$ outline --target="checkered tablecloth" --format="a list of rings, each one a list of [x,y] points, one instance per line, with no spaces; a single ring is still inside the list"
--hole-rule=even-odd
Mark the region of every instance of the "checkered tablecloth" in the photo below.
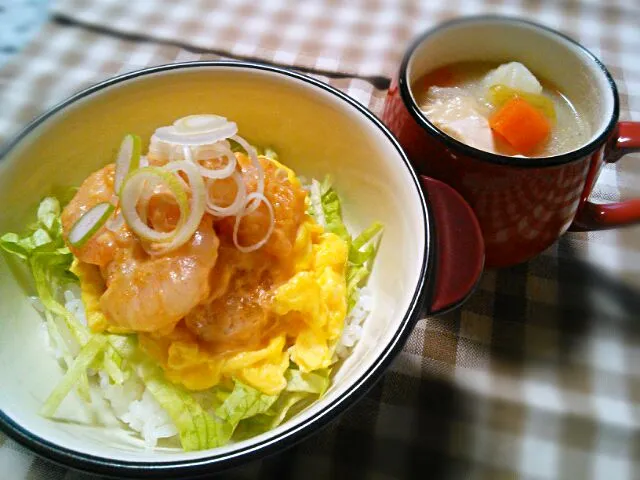
[[[235,478],[524,478],[611,479],[640,478],[640,227],[615,231],[565,235],[557,244],[527,264],[485,273],[476,292],[462,309],[444,316],[420,320],[404,349],[385,376],[361,402],[322,432],[284,453],[230,472]],[[308,71],[348,93],[379,114],[386,88],[410,37],[439,21],[463,14],[498,13],[521,15],[561,30],[580,41],[603,60],[616,79],[621,93],[622,119],[640,120],[640,2],[633,0],[431,0],[291,1],[59,0],[53,7],[54,16],[30,45],[0,70],[0,141],[4,141],[37,114],[84,86],[123,72],[169,62],[227,57],[259,60]],[[0,435],[0,478],[84,479],[90,477],[47,463]],[[592,199],[605,202],[640,195],[640,158],[632,156],[604,169]]]

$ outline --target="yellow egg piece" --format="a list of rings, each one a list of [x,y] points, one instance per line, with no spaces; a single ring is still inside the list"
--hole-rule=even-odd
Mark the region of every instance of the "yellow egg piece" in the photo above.
[[[239,370],[253,365],[268,359],[278,359],[285,345],[285,336],[279,336],[272,339],[266,347],[260,350],[243,352],[238,353],[226,359],[223,366],[223,373],[228,374],[232,374]]]
[[[300,272],[295,275],[286,283],[278,288],[274,294],[273,305],[273,312],[279,315],[283,316],[290,312],[294,311],[303,314],[306,323],[311,327],[319,330],[323,328],[327,320],[327,313],[322,301],[322,291],[313,272]]]
[[[341,334],[346,314],[347,302],[345,271],[348,253],[348,246],[344,240],[332,233],[322,233],[316,235],[311,246],[311,254],[306,244],[304,261],[298,261],[297,265],[308,268],[295,274],[291,279],[276,290],[273,300],[273,313],[283,316],[295,311],[301,316],[306,326],[297,337],[290,349],[291,358],[304,372],[328,367],[333,361],[333,348],[329,346]],[[300,245],[306,240],[312,241],[308,230],[299,234]]]
[[[321,235],[320,240],[314,247],[315,259],[314,267],[316,271],[320,271],[325,267],[329,267],[333,269],[337,272],[343,272],[345,268],[348,256],[348,247],[346,242],[337,235],[330,233],[325,233]]]
[[[268,395],[276,395],[282,391],[286,386],[287,382],[284,374],[288,368],[290,361],[288,352],[280,352],[279,357],[263,361],[253,366],[246,367],[237,373],[237,377],[244,382]]]
[[[317,279],[321,292],[321,298],[327,312],[327,322],[326,326],[327,338],[331,340],[338,338],[341,334],[344,324],[347,307],[347,290],[344,276],[336,272],[330,268],[325,267]]]
[[[327,344],[326,337],[311,329],[307,329],[298,336],[294,344],[290,349],[291,358],[299,367],[301,371],[307,372],[322,368],[325,368],[331,365],[333,355]]]
[[[75,257],[69,270],[78,277],[80,286],[82,303],[83,303],[88,327],[94,332],[127,333],[132,333],[128,329],[112,325],[108,321],[101,309],[100,304],[100,299],[106,288],[105,284],[98,266],[79,261]]]

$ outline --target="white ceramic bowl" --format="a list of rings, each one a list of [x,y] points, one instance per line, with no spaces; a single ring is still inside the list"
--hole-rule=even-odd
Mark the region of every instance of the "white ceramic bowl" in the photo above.
[[[459,303],[472,288],[481,268],[481,250],[477,250],[466,278],[454,274],[455,280],[435,275],[437,259],[450,270],[458,242],[446,233],[451,210],[463,212],[457,217],[471,237],[480,238],[477,224],[457,195],[442,185],[432,184],[428,192],[441,206],[431,212],[418,180],[397,143],[384,126],[361,105],[331,87],[303,75],[255,64],[199,62],[152,68],[111,79],[77,94],[32,123],[0,154],[0,232],[22,230],[29,221],[39,200],[57,186],[78,185],[88,173],[113,160],[114,150],[125,133],[139,133],[145,145],[154,129],[190,113],[218,113],[238,123],[240,134],[253,143],[274,146],[282,161],[304,176],[321,178],[330,173],[343,200],[346,222],[356,232],[377,219],[385,224],[385,233],[370,282],[375,296],[375,309],[365,324],[364,337],[338,371],[326,395],[299,415],[274,430],[248,440],[207,451],[145,450],[141,440],[133,439],[100,402],[91,410],[72,393],[58,411],[59,422],[38,417],[37,410],[64,373],[44,346],[40,317],[28,301],[29,286],[13,262],[0,256],[0,426],[12,437],[52,460],[77,468],[110,475],[180,476],[215,471],[282,448],[311,433],[351,405],[377,379],[405,342],[425,301],[442,309]],[[452,248],[436,248],[437,224]]]

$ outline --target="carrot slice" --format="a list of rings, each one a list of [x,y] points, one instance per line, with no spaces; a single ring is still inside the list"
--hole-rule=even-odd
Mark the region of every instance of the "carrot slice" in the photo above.
[[[515,97],[508,102],[490,118],[489,123],[492,130],[499,134],[511,145],[519,152],[525,154],[530,152],[547,138],[551,130],[551,125],[544,114],[520,97]]]

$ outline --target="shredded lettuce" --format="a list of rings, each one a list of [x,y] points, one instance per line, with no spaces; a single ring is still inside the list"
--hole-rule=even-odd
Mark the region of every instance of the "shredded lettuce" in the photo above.
[[[327,179],[321,187],[321,198],[322,212],[324,216],[325,224],[325,230],[333,233],[339,236],[349,244],[351,243],[351,237],[346,227],[343,222],[342,215],[341,201],[336,191],[331,187],[327,185]]]
[[[216,408],[216,415],[223,420],[229,423],[234,430],[241,420],[266,412],[273,404],[277,400],[278,396],[267,395],[252,387],[248,386],[235,379],[235,385],[233,390],[220,407]]]
[[[271,418],[266,430],[270,430],[276,427],[292,416],[294,410],[299,411],[318,397],[301,392],[286,392],[280,395],[278,402],[274,406],[273,411],[274,415]]]
[[[46,417],[52,417],[63,400],[79,380],[82,375],[86,375],[86,370],[97,355],[102,352],[108,341],[105,336],[97,334],[93,336],[83,347],[63,377],[43,405],[40,414]]]
[[[312,372],[302,372],[292,363],[290,367],[284,374],[287,381],[287,387],[278,395],[269,408],[248,418],[240,421],[234,433],[234,438],[241,439],[249,438],[256,435],[273,429],[323,395],[329,386],[331,370],[330,368],[323,369]],[[244,388],[252,389],[250,387],[244,386]]]
[[[295,392],[303,392],[321,395],[323,395],[329,386],[330,382],[330,370],[328,369],[317,370],[312,372],[302,372],[297,369],[290,368],[285,373],[285,377],[287,381],[286,391]]]
[[[379,222],[375,222],[356,237],[352,239],[343,221],[341,203],[339,196],[332,186],[332,179],[328,175],[321,184],[315,180],[310,187],[310,212],[319,223],[322,218],[326,230],[338,235],[346,241],[349,246],[349,250],[347,266],[347,309],[348,313],[357,303],[359,288],[365,284],[370,274],[373,262],[377,252],[383,229],[383,225]],[[317,200],[318,194],[320,199],[319,203],[321,208],[317,207]]]
[[[182,446],[185,451],[192,451],[207,448],[208,438],[206,414],[200,405],[193,399],[191,395],[181,388],[165,380],[162,370],[149,361],[145,361],[139,367],[139,374],[146,387],[162,408],[166,410],[178,430]]]
[[[272,430],[292,416],[294,411],[299,411],[317,398],[306,393],[284,391],[279,395],[278,399],[270,410],[264,414],[260,414],[240,422],[234,434],[234,438],[241,440]]]
[[[313,217],[317,223],[326,228],[326,221],[322,204],[322,189],[321,184],[316,180],[314,178],[308,188],[309,194],[309,200],[307,213]]]
[[[102,360],[101,366],[114,384],[121,385],[127,380],[130,374],[129,370],[124,365],[123,359],[110,344],[106,348],[101,360]]]
[[[360,249],[367,247],[374,247],[374,243],[371,243],[378,233],[380,233],[383,229],[382,223],[376,221],[370,226],[362,232],[351,242],[350,260],[354,263],[360,264],[364,262],[357,262],[351,258],[354,253],[360,252]],[[371,257],[365,259],[365,261],[370,259]],[[375,251],[375,247],[373,250]]]
[[[73,361],[72,352],[75,346],[67,342],[60,322],[64,324],[79,346],[85,345],[89,339],[88,331],[57,299],[60,289],[71,282],[77,281],[76,277],[68,270],[74,257],[64,243],[60,218],[61,210],[60,202],[54,197],[47,197],[42,200],[37,210],[35,223],[30,226],[25,234],[7,233],[0,237],[0,249],[22,260],[30,269],[38,296],[45,310],[45,322],[53,345],[60,353],[66,368],[71,369]],[[89,400],[89,387],[86,372],[82,372],[77,379],[77,390],[82,399]]]

